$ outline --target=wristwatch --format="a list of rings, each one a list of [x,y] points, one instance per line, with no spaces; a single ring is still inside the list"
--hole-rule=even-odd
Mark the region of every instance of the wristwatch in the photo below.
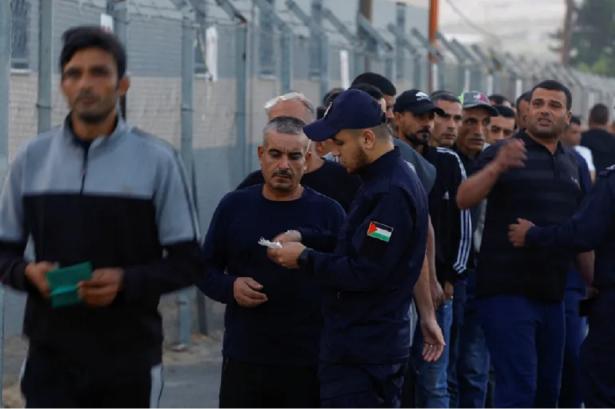
[[[304,268],[309,266],[311,262],[312,249],[307,247],[299,254],[297,261],[297,263],[299,267]]]

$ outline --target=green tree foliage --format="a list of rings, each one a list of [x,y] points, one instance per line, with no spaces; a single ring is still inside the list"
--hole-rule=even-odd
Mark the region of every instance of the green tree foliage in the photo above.
[[[602,75],[615,76],[615,0],[583,0],[578,9],[576,21],[572,34],[571,61],[572,65],[582,70]]]

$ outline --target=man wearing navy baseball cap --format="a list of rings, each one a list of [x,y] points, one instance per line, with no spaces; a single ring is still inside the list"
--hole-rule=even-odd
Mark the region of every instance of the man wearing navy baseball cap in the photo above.
[[[304,132],[311,140],[320,141],[331,138],[334,143],[334,152],[348,172],[358,174],[363,181],[332,254],[313,250],[322,247],[331,237],[308,228],[299,228],[296,237],[283,237],[283,248],[268,250],[270,258],[281,265],[312,277],[323,286],[323,308],[324,324],[321,337],[320,363],[321,403],[322,407],[396,407],[400,405],[401,390],[409,353],[410,339],[409,312],[413,289],[424,261],[427,229],[427,202],[426,195],[416,175],[400,156],[399,151],[394,149],[382,109],[376,101],[363,91],[352,89],[341,93],[328,108],[323,118],[305,127]],[[431,305],[419,305],[425,337],[424,358],[433,361],[441,355],[444,342]]]

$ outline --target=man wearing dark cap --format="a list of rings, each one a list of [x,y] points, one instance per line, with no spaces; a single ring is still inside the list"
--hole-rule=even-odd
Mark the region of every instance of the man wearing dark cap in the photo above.
[[[333,254],[311,249],[332,238],[314,229],[301,229],[292,238],[290,234],[282,234],[283,248],[269,250],[270,258],[284,267],[299,269],[295,274],[310,276],[322,286],[324,323],[321,339],[320,361],[321,403],[323,407],[398,407],[410,343],[409,312],[413,289],[423,264],[427,231],[427,199],[419,181],[394,148],[379,104],[365,92],[350,89],[344,92],[332,104],[323,118],[305,127],[306,136],[316,141],[333,138],[334,153],[349,173],[356,173],[362,178],[363,184],[344,223]],[[434,316],[430,298],[417,299],[425,342],[423,350],[426,360],[436,360],[442,352],[443,340]]]
[[[449,385],[457,384],[457,390],[452,390],[452,404],[458,403],[458,407],[484,407],[486,402],[489,368],[489,356],[484,335],[478,314],[475,296],[476,278],[476,263],[484,219],[485,201],[477,206],[470,209],[473,229],[473,241],[467,266],[466,279],[466,302],[464,308],[463,325],[460,332],[459,347],[459,356],[457,362],[457,378],[449,381]],[[459,136],[453,149],[458,154],[464,165],[467,176],[473,171],[474,163],[485,147],[487,127],[491,122],[491,118],[498,112],[490,105],[489,100],[485,94],[478,91],[471,91],[461,94],[462,110],[462,121],[459,131]]]
[[[490,103],[487,97],[484,93],[477,91],[469,91],[463,93],[461,97],[462,109],[462,122],[459,130],[459,134],[454,149],[459,155],[467,170],[472,166],[472,162],[475,160],[485,147],[486,135],[486,128],[490,121],[490,117],[497,115],[497,111]]]
[[[435,115],[445,116],[445,112],[434,104],[426,93],[418,90],[411,90],[403,93],[397,98],[394,109],[399,138],[407,143],[437,168],[436,182],[429,195],[429,211],[435,232],[437,280],[445,290],[445,301],[438,307],[436,313],[438,323],[443,331],[447,345],[441,358],[435,362],[426,362],[420,358],[420,350],[414,349],[413,354],[418,370],[416,404],[420,407],[449,407],[449,398],[447,381],[448,351],[450,343],[450,332],[452,321],[452,302],[455,282],[463,277],[471,244],[471,224],[469,211],[460,211],[454,199],[459,185],[465,178],[465,170],[458,156],[450,149],[429,146],[429,141],[434,125]],[[421,334],[417,333],[414,345],[421,345]]]
[[[388,124],[395,137],[396,135],[393,108],[395,101],[397,90],[392,82],[385,77],[379,74],[371,72],[366,72],[357,76],[352,83],[351,88],[355,88],[361,84],[365,84],[376,87],[382,92],[385,102],[386,107],[385,111]],[[435,181],[436,175],[435,167],[432,165],[414,150],[410,149],[398,138],[393,139],[394,146],[398,148],[403,159],[412,164],[426,192],[430,192]]]

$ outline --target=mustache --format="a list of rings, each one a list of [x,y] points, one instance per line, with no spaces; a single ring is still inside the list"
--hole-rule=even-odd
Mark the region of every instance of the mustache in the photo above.
[[[76,98],[76,101],[78,101],[82,99],[91,98],[98,98],[98,96],[93,93],[89,91],[83,91],[79,93]]]
[[[277,176],[290,177],[288,178],[292,177],[292,173],[288,170],[276,170],[278,171],[274,171],[273,176]]]

